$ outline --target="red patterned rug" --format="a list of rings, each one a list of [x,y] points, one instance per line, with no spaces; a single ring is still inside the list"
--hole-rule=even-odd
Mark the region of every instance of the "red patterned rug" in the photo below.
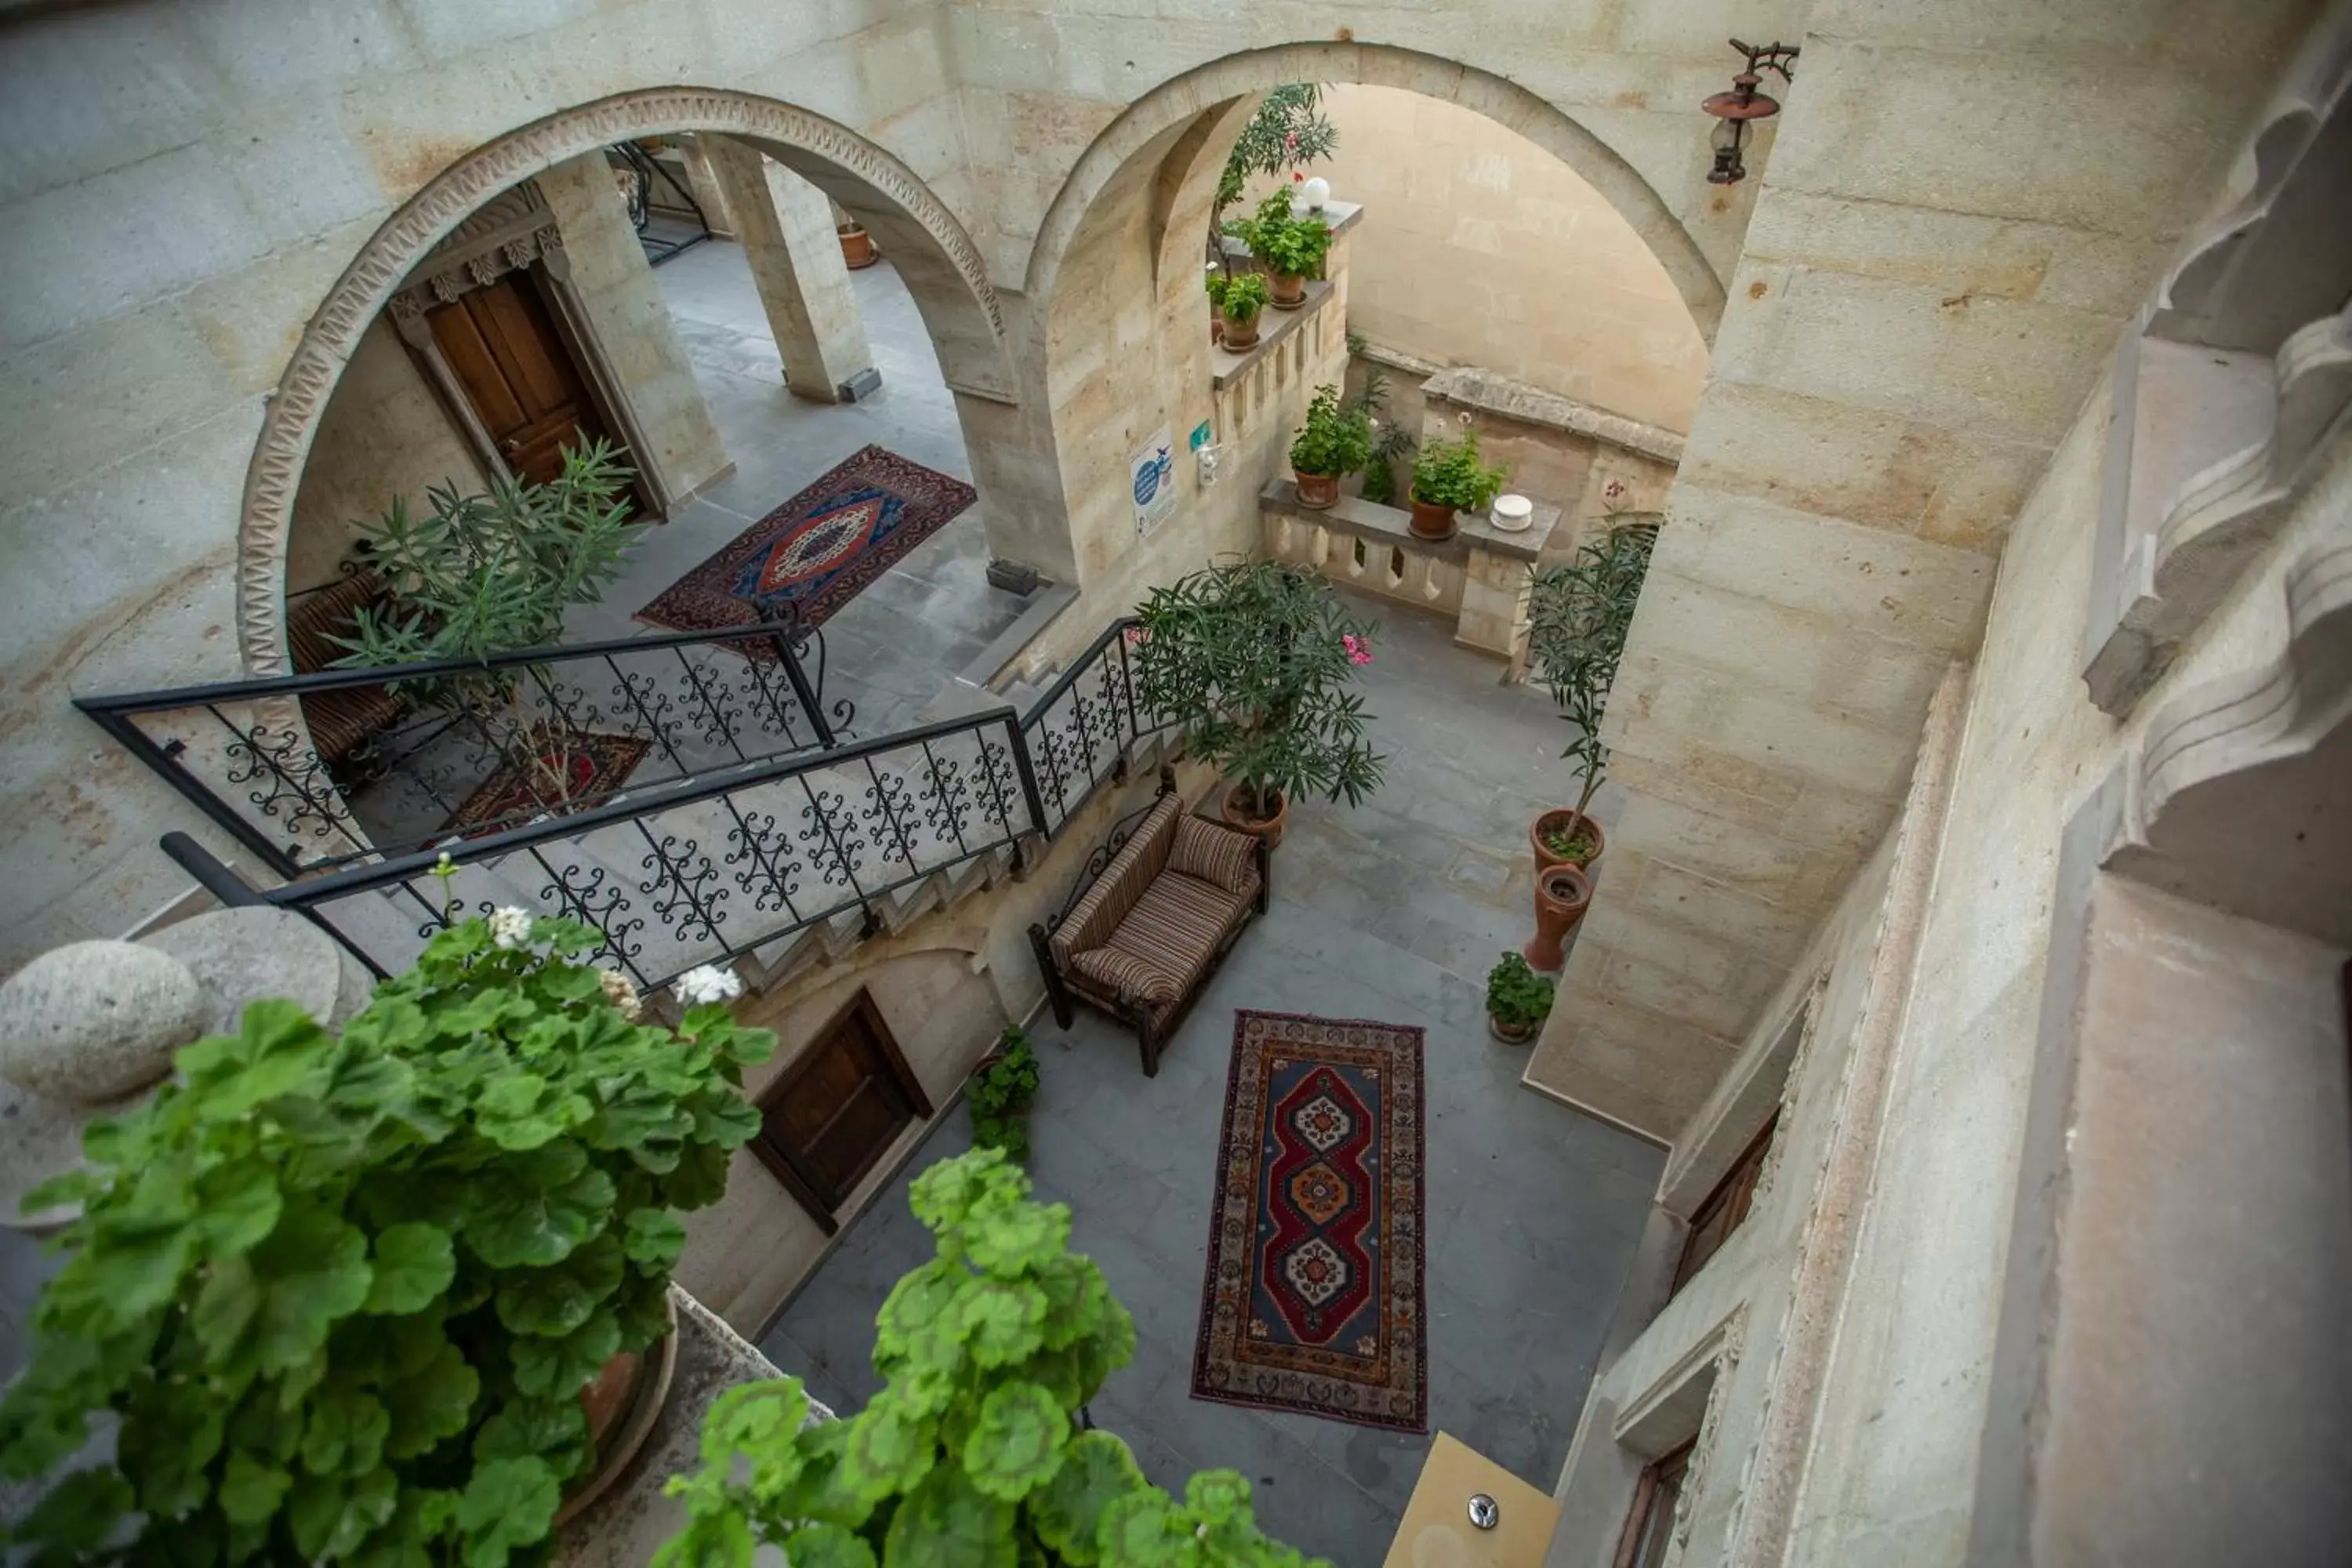
[[[636,620],[679,631],[714,631],[789,617],[796,611],[809,627],[819,625],[902,557],[971,506],[976,492],[962,481],[869,444],[773,510],[636,612]],[[761,658],[773,657],[763,646],[728,645]]]
[[[475,837],[522,826],[544,813],[563,814],[598,804],[621,787],[647,752],[651,742],[637,737],[564,729],[542,723],[530,732],[538,761],[532,767],[513,759],[501,763],[460,805],[442,828]]]
[[[1427,1431],[1422,1028],[1237,1010],[1192,1389],[1193,1397],[1414,1432]]]

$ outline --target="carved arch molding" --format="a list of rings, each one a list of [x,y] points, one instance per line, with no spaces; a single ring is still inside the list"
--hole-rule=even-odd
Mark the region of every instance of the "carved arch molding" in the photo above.
[[[568,109],[499,137],[466,155],[419,190],[365,242],[311,318],[270,401],[247,479],[242,504],[236,583],[238,646],[247,670],[267,675],[289,669],[283,616],[283,568],[300,475],[334,388],[366,330],[439,246],[482,206],[534,174],[604,146],[650,135],[695,131],[739,137],[806,176],[881,233],[940,346],[951,384],[978,397],[1015,401],[1002,307],[975,245],[956,217],[905,163],[845,126],[774,100],[721,89],[675,88],[636,91]]]

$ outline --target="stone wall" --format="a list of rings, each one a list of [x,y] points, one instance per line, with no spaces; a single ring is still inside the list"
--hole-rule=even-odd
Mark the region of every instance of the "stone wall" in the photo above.
[[[372,324],[331,401],[296,496],[285,577],[289,594],[331,583],[357,541],[370,532],[396,499],[404,499],[414,516],[428,512],[427,489],[448,484],[466,493],[481,490],[488,482],[474,449],[387,319]]]
[[[1629,790],[1555,1013],[1528,1069],[1530,1084],[1654,1137],[1671,1139],[1729,1061],[1737,1040],[1895,816],[1928,695],[1946,660],[1974,649],[2005,531],[2171,247],[2207,201],[2313,6],[2092,9],[2064,16],[1825,0],[1815,7],[1761,186],[1696,417],[1608,714],[1615,780]],[[2131,121],[2160,102],[2168,131],[2118,164],[2087,127]],[[2210,27],[2220,44],[2191,64],[2153,47],[2158,32]]]
[[[1329,179],[1336,195],[1368,208],[1355,247],[1352,327],[1373,342],[1442,366],[1475,365],[1547,392],[1678,433],[1686,432],[1707,367],[1707,347],[1682,296],[1654,255],[1607,200],[1558,158],[1493,120],[1457,104],[1394,88],[1340,84],[1325,95],[1325,110],[1339,134],[1336,155],[1308,171]]]

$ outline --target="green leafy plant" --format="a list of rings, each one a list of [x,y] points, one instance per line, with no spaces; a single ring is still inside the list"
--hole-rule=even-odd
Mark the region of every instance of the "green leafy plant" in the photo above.
[[[782,1546],[795,1568],[1018,1568],[1030,1564],[1090,1568],[1310,1568],[1301,1553],[1266,1540],[1254,1525],[1246,1479],[1229,1470],[1193,1475],[1181,1503],[1146,1481],[1123,1441],[1102,1430],[1079,1430],[1076,1414],[1134,1353],[1135,1327],[1092,1260],[1068,1252],[1069,1209],[1032,1201],[1027,1178],[998,1150],[976,1150],[928,1169],[911,1186],[912,1211],[937,1237],[937,1257],[901,1279],[879,1311],[874,1362],[887,1386],[849,1419],[807,1424],[809,1403],[797,1378],[731,1388],[715,1403],[704,1423],[701,1471],[669,1483],[689,1511],[688,1526],[655,1555],[656,1568],[745,1568],[761,1544]]]
[[[1360,389],[1350,406],[1365,415],[1374,440],[1364,468],[1360,493],[1363,500],[1385,505],[1393,503],[1396,493],[1396,464],[1412,452],[1415,443],[1410,435],[1385,415],[1390,384],[1385,369],[1367,357],[1368,342],[1361,334],[1349,331],[1346,341],[1350,356],[1364,361]]]
[[[1546,848],[1554,856],[1580,867],[1588,864],[1598,852],[1600,846],[1589,825],[1578,818],[1570,826],[1553,822],[1542,826],[1538,834]]]
[[[1241,200],[1252,177],[1297,172],[1307,163],[1331,155],[1338,144],[1338,131],[1319,110],[1319,83],[1287,83],[1270,89],[1241,132],[1221,174],[1213,205],[1208,250],[1213,263],[1225,261],[1219,238],[1224,230],[1224,212]]]
[[[1570,562],[1536,574],[1529,596],[1529,662],[1576,732],[1562,754],[1576,761],[1582,780],[1576,810],[1585,815],[1601,782],[1611,751],[1600,739],[1601,723],[1659,530],[1654,514],[1612,514],[1612,526],[1582,543]]]
[[[974,1074],[966,1086],[966,1100],[971,1114],[975,1145],[1003,1149],[1013,1161],[1025,1162],[1029,1150],[1025,1119],[1040,1086],[1040,1068],[1032,1044],[1020,1026],[1013,1025],[1002,1031],[997,1058]]]
[[[1130,657],[1139,691],[1152,710],[1188,727],[1187,751],[1236,780],[1255,816],[1271,818],[1283,800],[1318,794],[1356,805],[1379,786],[1382,762],[1366,741],[1363,699],[1347,689],[1357,666],[1369,662],[1375,623],[1350,614],[1320,574],[1275,562],[1255,561],[1213,566],[1153,591],[1139,608]]]
[[[1256,321],[1270,297],[1266,279],[1261,274],[1252,272],[1231,276],[1213,275],[1208,279],[1208,290],[1226,321],[1233,325],[1245,327]]]
[[[1466,433],[1457,440],[1433,439],[1423,447],[1413,465],[1412,496],[1415,501],[1433,505],[1443,504],[1456,511],[1479,511],[1490,504],[1508,477],[1506,468],[1486,467],[1479,462],[1478,440],[1475,431]]]
[[[404,498],[396,499],[366,542],[368,556],[383,579],[391,605],[387,612],[360,609],[352,637],[333,639],[351,651],[337,665],[363,668],[484,656],[557,642],[569,606],[597,602],[618,574],[623,537],[632,520],[625,494],[633,474],[610,445],[599,440],[564,451],[562,472],[548,484],[503,479],[484,494],[462,495],[450,485],[430,489],[431,515],[412,518]]]
[[[1231,232],[1240,238],[1268,273],[1302,279],[1318,275],[1334,237],[1331,229],[1320,216],[1294,216],[1291,210],[1291,197],[1287,190],[1277,190],[1262,200],[1254,216],[1228,226]]]
[[[1553,1006],[1556,987],[1553,980],[1535,973],[1519,952],[1507,952],[1490,971],[1486,982],[1486,1006],[1498,1026],[1517,1032],[1541,1024]]]
[[[1338,386],[1327,384],[1317,388],[1307,412],[1304,424],[1297,433],[1287,454],[1293,469],[1297,473],[1336,477],[1356,472],[1369,461],[1372,451],[1371,420],[1369,413],[1358,406],[1342,406]]]
[[[84,1205],[61,1239],[70,1257],[39,1300],[31,1363],[0,1404],[0,1476],[42,1478],[77,1452],[97,1411],[121,1418],[114,1464],[67,1475],[14,1535],[56,1563],[96,1556],[133,1512],[142,1515],[129,1562],[479,1565],[537,1562],[564,1486],[593,1462],[580,1390],[618,1352],[645,1349],[666,1331],[666,1288],[686,1236],[676,1213],[719,1198],[730,1153],[760,1121],[740,1093],[741,1066],[765,1058],[773,1037],[737,1026],[722,1005],[692,1007],[677,1030],[631,1021],[636,1000],[623,980],[576,961],[602,940],[590,927],[510,911],[446,929],[334,1037],[283,1000],[248,1006],[238,1034],[194,1041],[176,1054],[176,1076],[144,1107],[88,1129],[89,1170],[50,1182],[27,1202]]]

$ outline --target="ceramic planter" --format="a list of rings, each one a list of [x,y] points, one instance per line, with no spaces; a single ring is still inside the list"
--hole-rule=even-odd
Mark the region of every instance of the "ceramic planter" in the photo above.
[[[852,269],[860,269],[872,266],[879,258],[869,233],[856,224],[837,226],[837,233],[845,265]]]
[[[1498,1041],[1511,1045],[1525,1045],[1532,1041],[1541,1028],[1540,1022],[1516,1026],[1505,1025],[1496,1015],[1490,1012],[1488,1017],[1490,1034]]]
[[[1496,530],[1505,532],[1521,532],[1532,528],[1532,502],[1526,497],[1515,494],[1503,494],[1496,498],[1490,510],[1490,522]]]
[[[1542,813],[1531,825],[1528,834],[1538,873],[1558,865],[1568,864],[1587,868],[1598,860],[1605,849],[1605,836],[1599,823],[1571,808],[1558,808]],[[1591,854],[1580,858],[1565,857],[1552,850],[1546,843],[1546,835],[1563,833],[1572,837],[1580,829],[1589,836],[1593,847]]]
[[[1223,347],[1229,352],[1240,352],[1255,346],[1259,340],[1258,318],[1255,316],[1245,322],[1237,321],[1228,313],[1222,316],[1223,327]]]
[[[1271,816],[1260,817],[1250,815],[1243,802],[1244,785],[1235,784],[1227,787],[1220,799],[1220,816],[1228,826],[1265,839],[1269,849],[1279,847],[1287,818],[1288,800],[1277,793],[1276,809]]]
[[[1335,505],[1339,498],[1339,476],[1311,474],[1302,471],[1296,475],[1297,505],[1307,510],[1328,510]]]
[[[1416,498],[1411,501],[1411,531],[1415,537],[1433,542],[1446,540],[1453,536],[1456,529],[1455,513],[1453,508],[1443,503],[1425,502]]]
[[[1268,273],[1270,304],[1276,309],[1294,311],[1305,304],[1305,277],[1280,273]]]
[[[1585,914],[1591,898],[1591,882],[1584,871],[1571,865],[1558,865],[1538,873],[1535,890],[1536,934],[1521,951],[1531,968],[1545,973],[1558,972],[1565,963],[1565,943]]]
[[[552,1523],[559,1529],[583,1513],[610,1489],[643,1448],[657,1425],[674,1377],[679,1350],[675,1300],[665,1302],[669,1332],[643,1352],[624,1352],[610,1359],[593,1380],[583,1386],[579,1398],[587,1419],[595,1464],[566,1494]]]

